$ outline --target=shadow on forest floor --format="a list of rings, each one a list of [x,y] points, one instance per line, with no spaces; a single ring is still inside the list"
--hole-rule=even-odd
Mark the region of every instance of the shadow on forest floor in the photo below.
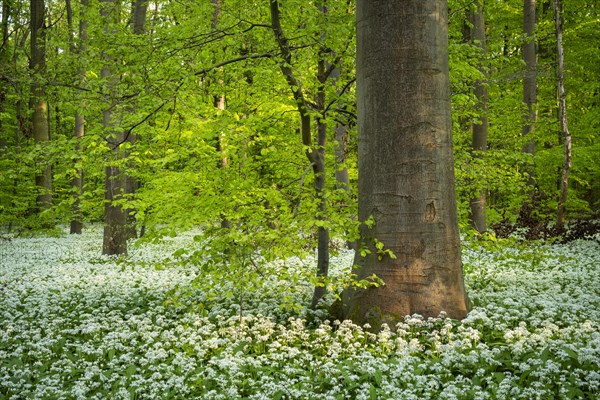
[[[502,221],[491,226],[497,236],[504,238],[515,235],[521,237],[525,240],[535,240],[542,239],[557,238],[561,243],[565,243],[580,239],[591,239],[596,235],[600,234],[600,214],[595,214],[590,216],[569,220],[563,230],[558,228],[553,221],[545,220],[535,217],[529,216],[525,217],[521,215],[516,223],[512,223],[508,221]]]

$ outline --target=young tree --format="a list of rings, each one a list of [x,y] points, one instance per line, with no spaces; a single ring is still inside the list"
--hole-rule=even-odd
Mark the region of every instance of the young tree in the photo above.
[[[121,127],[115,125],[115,118],[113,110],[117,105],[117,100],[112,92],[117,80],[115,74],[111,69],[111,64],[115,61],[105,51],[102,55],[103,62],[101,77],[105,79],[108,92],[105,107],[103,111],[103,128],[107,143],[110,149],[109,160],[105,168],[105,200],[103,246],[102,254],[111,255],[127,254],[127,213],[122,204],[126,190],[127,182],[124,172],[120,166],[124,157],[124,151],[120,148],[127,140],[126,134]],[[111,33],[114,24],[118,19],[119,4],[114,0],[102,0],[101,13],[104,24],[104,34],[108,37]]]
[[[89,0],[81,0],[81,12],[79,24],[79,43],[77,46],[73,37],[73,16],[71,0],[67,0],[66,3],[68,21],[70,48],[71,53],[75,56],[83,55],[86,51],[88,38],[87,27],[88,23],[85,14],[89,5]],[[72,180],[73,192],[74,199],[72,207],[72,217],[70,225],[70,234],[82,234],[82,215],[80,207],[80,198],[83,192],[83,168],[78,168]],[[85,133],[85,117],[81,111],[85,104],[80,100],[79,109],[75,113],[74,133],[77,140],[76,150],[77,154],[81,152],[80,143]],[[84,84],[86,71],[79,65],[79,81]]]
[[[106,53],[103,54],[104,64],[101,75],[106,80],[109,93],[108,106],[103,113],[103,125],[110,150],[110,161],[106,167],[105,190],[105,214],[103,254],[127,254],[127,239],[136,235],[130,211],[125,203],[134,192],[136,184],[133,178],[126,173],[127,161],[129,150],[138,138],[133,131],[135,125],[126,130],[123,126],[116,125],[117,120],[122,124],[125,119],[125,114],[135,114],[137,107],[136,100],[140,90],[136,87],[128,105],[124,104],[124,96],[118,96],[118,91],[115,87],[120,83],[119,79],[124,77],[111,70],[110,63],[117,61]],[[131,16],[132,33],[136,36],[141,35],[145,32],[148,0],[136,0],[132,3]],[[102,14],[105,19],[105,27],[104,31],[107,36],[115,34],[113,24],[120,24],[120,2],[113,0],[104,0]],[[135,72],[129,72],[128,76],[134,76]]]
[[[0,30],[2,31],[2,41],[0,44],[0,116],[6,112],[6,102],[8,90],[8,75],[10,68],[9,62],[10,62],[8,50],[9,44],[9,17],[11,10],[10,4],[5,0],[2,4],[2,13]],[[0,136],[0,151],[5,150],[2,148],[6,147],[6,140],[1,133]],[[0,132],[3,132],[3,122],[1,117],[0,120]]]
[[[563,24],[561,19],[562,9],[562,4],[561,0],[552,0],[555,22],[558,60],[556,70],[558,91],[559,113],[559,118],[564,150],[564,159],[561,176],[560,185],[560,193],[558,202],[557,219],[557,226],[559,230],[564,230],[564,225],[565,204],[567,199],[569,174],[572,164],[572,151],[571,136],[568,129],[567,119],[566,98],[564,83],[564,59],[563,36]]]
[[[488,93],[486,83],[481,79],[475,82],[474,94],[477,99],[479,115],[476,122],[472,124],[472,147],[476,157],[482,158],[484,153],[487,149],[488,126],[487,105]],[[484,13],[483,0],[476,2],[476,10],[470,13],[471,26],[470,31],[470,38],[473,44],[479,48],[481,53],[481,57],[478,66],[479,71],[485,78],[487,71],[484,62],[486,55],[486,39]],[[469,217],[471,224],[478,232],[482,233],[487,230],[486,215],[486,188],[480,188],[469,201],[470,207],[470,212]]]
[[[522,134],[526,141],[522,151],[532,157],[535,153],[535,140],[533,133],[537,117],[537,55],[535,34],[536,22],[536,0],[524,0],[523,11],[523,31],[524,41],[522,47],[525,70],[523,81],[523,102],[526,108],[525,116],[522,128]],[[532,160],[527,172],[529,176],[528,182],[529,188],[529,202],[533,202],[534,188],[535,183],[534,180],[535,170]],[[529,212],[527,207],[523,207],[521,212]]]
[[[311,164],[314,176],[313,186],[318,204],[316,219],[320,222],[317,229],[317,277],[324,277],[328,276],[329,262],[329,230],[325,225],[327,202],[325,195],[326,184],[325,163],[326,127],[317,116],[317,137],[316,146],[313,142],[311,123],[311,110],[308,101],[304,95],[302,85],[292,66],[292,53],[289,41],[284,32],[281,24],[279,4],[278,0],[270,0],[270,12],[272,29],[281,54],[282,59],[279,66],[292,92],[300,117],[302,142],[306,149],[306,156]],[[317,68],[317,77],[321,84],[327,79],[324,60],[319,60]],[[313,296],[312,305],[315,306],[324,294],[324,287],[316,286]],[[316,108],[324,109],[324,93],[320,92],[317,96],[317,103]]]
[[[404,2],[359,0],[357,4],[357,95],[359,142],[359,219],[366,222],[361,227],[363,246],[357,253],[355,262],[359,279],[375,274],[384,280],[385,285],[366,289],[347,289],[342,295],[345,316],[359,323],[369,322],[374,329],[384,322],[393,324],[408,314],[418,313],[426,317],[437,316],[444,310],[450,318],[463,318],[467,312],[467,302],[462,273],[454,182],[448,66],[447,17],[447,2],[443,0],[409,0]]]

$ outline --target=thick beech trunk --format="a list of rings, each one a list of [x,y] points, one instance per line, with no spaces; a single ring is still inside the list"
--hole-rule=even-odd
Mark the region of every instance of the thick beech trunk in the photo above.
[[[358,0],[357,5],[357,93],[359,144],[359,217],[362,222],[372,217],[375,224],[363,225],[361,231],[363,244],[371,252],[364,257],[358,251],[355,262],[359,279],[375,274],[385,281],[385,286],[365,289],[348,289],[343,293],[344,315],[358,323],[370,323],[375,330],[384,321],[393,325],[406,315],[416,313],[429,317],[436,317],[444,310],[450,318],[462,319],[467,314],[467,302],[462,273],[454,181],[448,71],[447,2],[442,0],[408,0],[401,2],[381,2],[369,0]],[[376,239],[394,253],[395,257],[379,253],[375,245]]]

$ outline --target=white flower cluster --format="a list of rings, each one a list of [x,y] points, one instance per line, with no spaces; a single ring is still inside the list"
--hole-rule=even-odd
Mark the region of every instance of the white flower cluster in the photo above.
[[[260,266],[264,279],[244,286],[239,280],[226,280],[200,265],[169,263],[176,249],[194,247],[192,234],[138,247],[126,261],[99,255],[100,232],[90,232],[84,235],[59,238],[15,239],[2,245],[2,264],[0,268],[0,399],[346,399],[504,399],[591,398],[600,391],[600,245],[590,240],[564,245],[486,248],[466,246],[464,253],[466,280],[474,308],[462,323],[441,317],[427,320],[415,314],[393,327],[384,326],[377,334],[348,321],[307,320],[303,307],[310,301],[311,284],[307,281],[315,260],[292,259]],[[332,262],[333,277],[345,275],[351,267],[353,252],[343,251]]]

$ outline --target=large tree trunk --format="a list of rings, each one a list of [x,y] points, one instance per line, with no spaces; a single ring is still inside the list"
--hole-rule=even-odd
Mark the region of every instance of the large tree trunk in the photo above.
[[[487,105],[488,93],[486,83],[478,80],[475,84],[474,92],[477,99],[479,116],[477,121],[472,125],[472,147],[474,152],[474,156],[478,158],[483,158],[483,154],[487,149],[488,126]],[[481,51],[481,58],[478,64],[478,68],[482,75],[487,76],[487,70],[484,64],[486,57],[486,42],[485,27],[483,5],[483,0],[480,0],[477,5],[477,10],[470,15],[472,26],[470,30],[470,39]],[[480,233],[487,231],[486,214],[486,188],[481,188],[470,200],[470,212],[469,217],[471,225]]]
[[[46,69],[46,35],[45,14],[45,0],[30,0],[31,49],[30,68],[32,75],[31,96],[32,94],[32,130],[34,141],[42,146],[42,150],[46,146],[50,139],[48,115],[48,107],[43,79]],[[37,205],[40,210],[49,209],[52,205],[52,178],[51,165],[45,157],[41,157],[37,161],[42,164],[41,171],[36,177],[36,184],[39,190],[37,198]]]
[[[566,102],[566,95],[564,85],[564,50],[562,41],[563,29],[561,18],[562,8],[562,4],[561,0],[553,0],[553,6],[555,18],[557,49],[558,60],[557,67],[558,98],[559,104],[559,117],[564,149],[564,161],[561,175],[560,186],[560,192],[557,213],[557,228],[561,231],[564,229],[565,207],[568,191],[568,181],[570,170],[572,166],[572,151],[571,136],[568,130]]]
[[[524,9],[523,28],[524,42],[522,46],[523,56],[525,64],[525,70],[523,82],[523,102],[526,108],[525,120],[523,121],[522,134],[526,141],[522,151],[532,157],[535,153],[535,143],[534,130],[537,117],[537,57],[535,33],[536,21],[536,0],[524,0]],[[535,166],[532,159],[527,168],[529,190],[527,203],[531,204],[534,200],[535,186]],[[521,210],[522,218],[529,219],[530,206],[526,203]]]
[[[462,319],[467,314],[467,302],[462,273],[454,182],[448,68],[447,2],[442,0],[407,0],[402,2],[359,0],[357,4],[357,93],[359,144],[358,152],[359,182],[359,217],[362,222],[373,217],[374,224],[363,224],[361,231],[363,243],[371,253],[357,252],[355,262],[359,279],[375,274],[385,281],[385,285],[366,289],[348,289],[343,293],[344,315],[358,323],[369,323],[375,329],[385,322],[392,326],[406,315],[416,313],[429,317],[436,317],[444,310],[450,318]],[[396,257],[378,251],[374,241],[382,242]]]

